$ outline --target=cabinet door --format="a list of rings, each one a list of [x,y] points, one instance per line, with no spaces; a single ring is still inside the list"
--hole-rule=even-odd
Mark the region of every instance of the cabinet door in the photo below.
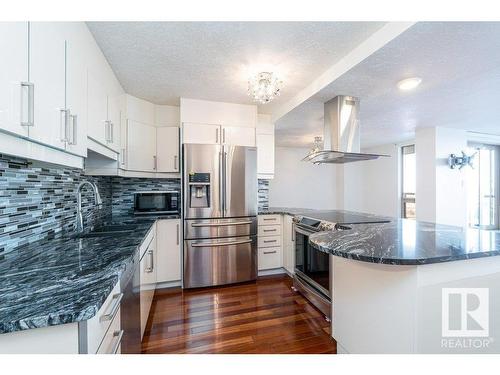
[[[156,130],[156,142],[157,164],[157,172],[172,172],[176,173],[179,172],[180,165],[179,156],[179,127],[158,127]]]
[[[120,144],[120,134],[121,124],[120,117],[121,113],[120,108],[120,95],[108,95],[107,106],[108,121],[109,121],[108,129],[107,145],[112,149],[119,152]]]
[[[284,215],[283,224],[283,238],[282,242],[283,254],[283,263],[284,267],[290,274],[294,274],[295,260],[295,229],[292,217],[288,215]]]
[[[22,121],[27,121],[28,113],[27,87],[22,87],[20,83],[28,81],[28,22],[0,22],[0,50],[4,58],[0,58],[0,128],[24,136],[28,136],[28,127],[20,125]]]
[[[86,60],[83,52],[83,45],[87,34],[86,25],[82,22],[74,22],[69,24],[67,28],[66,53],[66,106],[71,115],[69,120],[68,133],[68,137],[69,141],[66,146],[67,150],[82,156],[87,156],[87,81]]]
[[[183,123],[183,143],[196,144],[221,144],[221,127],[218,125],[205,124]]]
[[[257,174],[262,178],[270,178],[274,177],[275,154],[274,135],[268,134],[257,134]]]
[[[255,128],[245,128],[241,127],[224,126],[222,129],[222,143],[227,145],[246,146],[255,147],[256,143],[255,134]]]
[[[30,61],[29,65],[30,81],[34,86],[35,97],[34,102],[34,126],[30,127],[29,132],[30,137],[45,144],[64,149],[65,145],[63,123],[65,104],[65,53],[66,45],[64,29],[66,23],[52,22],[32,22],[30,26]]]
[[[180,239],[180,220],[176,219],[172,219],[168,220],[161,220],[157,222],[157,282],[171,282],[181,280],[181,262]]]
[[[156,127],[131,120],[127,120],[127,170],[154,172],[156,171]]]
[[[91,71],[88,71],[87,78],[88,89],[87,102],[88,109],[87,114],[88,114],[87,121],[87,136],[100,143],[106,146],[106,132],[107,110],[107,97],[106,90],[102,83],[97,79]]]

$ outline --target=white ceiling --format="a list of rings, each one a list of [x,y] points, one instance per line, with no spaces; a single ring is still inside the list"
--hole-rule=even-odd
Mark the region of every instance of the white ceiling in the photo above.
[[[323,103],[339,94],[349,94],[360,98],[361,145],[365,147],[379,144],[397,142],[412,138],[416,127],[444,126],[500,135],[500,23],[486,23],[460,22],[456,23],[418,23],[390,42],[305,102],[281,118],[277,123],[277,144],[283,146],[311,146],[314,135],[323,135]],[[419,75],[424,81],[414,92],[400,92],[395,85],[400,79]]]
[[[274,108],[292,97],[332,65],[385,24],[381,22],[89,22],[88,26],[126,92],[158,104],[178,105],[181,97],[240,103],[253,103],[246,93],[248,75],[253,71],[271,70],[280,74],[284,82],[282,95],[269,104],[259,106],[259,113],[272,113]]]

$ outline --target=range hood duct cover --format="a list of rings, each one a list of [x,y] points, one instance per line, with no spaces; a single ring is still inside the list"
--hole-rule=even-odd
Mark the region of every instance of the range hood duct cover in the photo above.
[[[342,164],[350,162],[376,159],[380,157],[387,157],[388,155],[367,154],[360,152],[360,139],[358,113],[359,111],[359,99],[351,96],[337,96],[324,104],[324,143],[323,150],[309,153],[303,160],[318,164],[329,163]]]

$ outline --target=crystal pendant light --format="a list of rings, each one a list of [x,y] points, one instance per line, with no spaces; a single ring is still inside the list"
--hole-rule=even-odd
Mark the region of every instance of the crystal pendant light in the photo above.
[[[270,102],[276,97],[280,95],[280,91],[282,87],[283,82],[276,77],[273,72],[261,72],[255,76],[250,78],[248,82],[248,95],[252,97],[254,101],[264,104]]]

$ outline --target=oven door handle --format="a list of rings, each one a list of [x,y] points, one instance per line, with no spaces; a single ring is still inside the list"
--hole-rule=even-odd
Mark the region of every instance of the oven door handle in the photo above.
[[[253,242],[252,238],[248,240],[234,241],[229,242],[209,243],[195,243],[191,244],[191,247],[210,247],[227,246],[234,245],[245,244]]]
[[[190,225],[193,227],[215,227],[224,226],[243,225],[247,225],[252,224],[252,221],[241,221],[237,222],[233,222],[215,223],[194,223]]]

